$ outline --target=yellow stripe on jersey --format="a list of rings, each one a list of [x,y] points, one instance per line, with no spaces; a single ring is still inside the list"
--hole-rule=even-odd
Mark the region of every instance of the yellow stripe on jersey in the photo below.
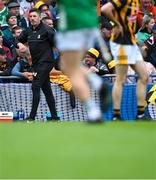
[[[133,36],[134,32],[134,30],[133,29],[135,25],[134,24],[132,21],[133,20],[126,22],[128,23],[129,31],[131,38],[132,43],[134,44],[135,42],[133,38],[134,34]],[[135,13],[135,2],[132,1],[131,6],[131,14],[129,15],[133,16]],[[134,0],[134,1],[135,1],[136,0]]]
[[[138,23],[134,23],[132,19],[131,21],[128,21],[129,32],[131,37],[131,39],[133,44],[136,44],[136,40],[134,34],[136,30],[136,24]],[[136,7],[138,7],[138,0],[132,0],[131,7],[131,17],[137,18],[135,17],[136,15],[137,10]],[[136,21],[136,19],[133,20]]]
[[[128,0],[127,5],[124,6],[120,12],[120,17],[122,21],[121,24],[125,27],[123,28],[127,30],[127,13],[129,5],[131,1],[132,0]]]
[[[135,32],[136,30],[137,13],[139,6],[139,0],[125,0],[125,4],[122,4],[122,0],[121,1],[117,0],[113,0],[112,3],[113,3],[116,10],[114,14],[116,20],[120,22],[120,23],[123,27],[124,31],[124,36],[122,39],[121,34],[118,38],[114,38],[114,37],[112,34],[111,40],[117,43],[128,44],[136,44]]]
[[[122,3],[121,4],[120,0],[114,0],[114,4],[115,3],[117,7],[121,7]]]

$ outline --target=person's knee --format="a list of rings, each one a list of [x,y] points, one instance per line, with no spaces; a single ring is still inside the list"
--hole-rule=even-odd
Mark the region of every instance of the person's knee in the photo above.
[[[127,77],[123,78],[125,77],[117,77],[116,80],[117,84],[121,86],[125,86],[124,85],[126,78]]]
[[[146,74],[144,74],[139,77],[139,78],[142,83],[147,83],[148,81],[149,76]]]
[[[74,73],[75,72],[74,69],[70,68],[63,68],[61,69],[63,73],[63,74],[69,76],[67,77],[72,77],[72,76]]]

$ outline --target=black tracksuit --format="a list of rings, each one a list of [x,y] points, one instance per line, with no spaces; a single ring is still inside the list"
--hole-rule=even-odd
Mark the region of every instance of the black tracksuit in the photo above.
[[[32,65],[33,71],[37,73],[37,75],[33,78],[32,87],[33,96],[31,114],[30,112],[30,117],[31,119],[35,119],[36,114],[40,99],[40,88],[41,88],[46,98],[50,111],[52,115],[52,119],[57,119],[57,114],[55,106],[55,99],[54,99],[50,84],[49,73],[53,67],[54,66],[53,53],[52,47],[54,46],[54,32],[52,29],[41,22],[38,26],[37,28],[33,29],[33,27],[30,27],[23,31],[19,38],[18,37],[17,43],[19,42],[24,43],[28,43],[32,59]]]

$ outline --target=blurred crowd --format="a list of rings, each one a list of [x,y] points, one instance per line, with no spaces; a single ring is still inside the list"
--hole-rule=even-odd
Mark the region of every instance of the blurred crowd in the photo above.
[[[57,0],[0,0],[0,76],[9,76],[11,75],[20,77],[27,81],[32,79],[31,56],[29,51],[29,47],[27,45],[27,52],[23,53],[19,52],[15,42],[17,37],[19,37],[23,30],[30,26],[29,17],[29,10],[34,7],[38,9],[41,13],[41,18],[43,23],[50,27],[57,33],[57,23],[60,18],[59,13],[58,4]],[[142,52],[149,74],[152,74],[156,72],[156,22],[156,2],[151,0],[141,0],[140,8],[135,17],[137,21],[136,34],[137,41],[140,48]],[[88,71],[94,72],[100,76],[103,76],[107,74],[115,74],[115,63],[113,59],[108,63],[106,63],[101,52],[101,50],[97,42],[95,42],[95,46],[89,49],[84,56],[82,60],[82,66],[88,67]],[[99,20],[99,27],[102,37],[109,49],[110,49],[109,40],[111,36],[113,29],[113,23],[108,19],[100,14],[100,7],[108,1],[106,0],[97,0],[97,13]],[[54,58],[56,63],[50,74],[50,78],[52,82],[56,82],[62,85],[66,82],[70,82],[69,81],[68,77],[64,76],[62,72],[59,67],[60,62],[59,60],[61,55],[58,48],[53,47],[54,57],[48,57],[50,58]],[[65,86],[66,91],[71,88],[71,84],[67,83],[67,87]],[[133,70],[129,69],[129,74],[134,74]]]

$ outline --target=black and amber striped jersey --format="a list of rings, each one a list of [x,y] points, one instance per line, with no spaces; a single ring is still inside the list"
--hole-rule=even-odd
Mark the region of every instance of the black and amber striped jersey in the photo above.
[[[116,19],[119,21],[123,28],[124,33],[123,37],[120,35],[115,39],[112,33],[112,37],[111,40],[117,43],[122,44],[136,44],[136,40],[135,36],[137,20],[137,13],[140,5],[139,0],[114,0],[110,1],[113,5],[115,9],[115,11],[113,12]]]

